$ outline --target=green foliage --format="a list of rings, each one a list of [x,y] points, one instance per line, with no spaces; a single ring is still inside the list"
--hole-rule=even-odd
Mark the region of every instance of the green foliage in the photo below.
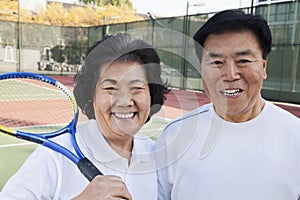
[[[85,27],[96,26],[105,24],[104,23],[108,24],[117,23],[122,23],[143,20],[140,16],[136,15],[136,11],[133,9],[132,5],[129,0],[98,0],[96,4],[97,6],[90,4],[91,0],[81,0],[86,3],[86,5],[80,6],[69,6],[65,7],[64,4],[52,2],[47,4],[46,10],[42,10],[38,13],[32,13],[28,11],[21,8],[18,15],[18,0],[12,0],[9,1],[5,0],[0,0],[0,20],[7,21],[12,21],[16,22],[19,20],[18,16],[20,16],[20,22],[49,25],[60,26]]]
[[[131,4],[130,0],[83,0],[79,1],[82,2],[86,4],[91,4],[95,3],[98,6],[104,6],[108,5],[117,6],[127,6],[132,8],[132,2]]]

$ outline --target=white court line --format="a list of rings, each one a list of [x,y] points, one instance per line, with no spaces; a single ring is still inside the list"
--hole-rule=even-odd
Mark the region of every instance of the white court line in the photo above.
[[[283,102],[269,101],[276,104],[288,106],[293,107],[298,107],[299,109],[300,105],[298,104],[291,103]]]
[[[163,131],[163,128],[159,129],[150,129],[140,130],[140,134],[141,133],[148,135],[146,134],[150,132],[152,133],[161,132]]]
[[[55,85],[50,84],[46,82],[35,79],[23,78],[22,80],[14,79],[4,79],[4,80],[12,82],[18,82],[24,84],[22,85],[27,85],[43,89],[44,91],[46,91],[47,97],[49,96],[54,99],[61,99],[61,96],[58,96],[66,93],[64,91],[57,86]],[[36,94],[35,95],[29,94],[25,94],[23,93],[21,98],[26,97],[33,97],[31,98],[21,99],[16,97],[19,97],[19,94],[11,95],[9,96],[11,97],[15,97],[10,101],[19,101],[21,100],[26,101],[39,100],[35,98],[41,96],[45,97],[45,92],[44,92],[43,91],[42,95]],[[39,85],[35,83],[23,81],[23,80],[27,80],[25,79],[37,81],[40,83],[41,82],[46,85],[52,87],[48,87],[41,85]],[[0,101],[7,101],[7,97],[6,99],[0,99]],[[52,93],[47,92],[50,90]],[[64,96],[65,97],[67,95],[64,95]],[[36,89],[34,88],[33,88],[34,90]],[[63,91],[64,93],[61,92]],[[41,99],[44,100],[46,99]],[[59,95],[57,95],[58,93]],[[54,97],[56,98],[53,98]]]
[[[20,146],[31,145],[35,145],[33,143],[27,142],[29,143],[25,142],[27,143],[20,143],[12,144],[0,145],[0,148],[4,148],[13,147]]]

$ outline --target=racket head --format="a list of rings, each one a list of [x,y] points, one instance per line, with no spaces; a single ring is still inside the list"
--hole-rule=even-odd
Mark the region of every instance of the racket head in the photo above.
[[[61,134],[67,132],[74,134],[78,118],[78,109],[76,101],[73,95],[64,85],[52,78],[44,75],[27,72],[10,72],[1,74],[0,75],[0,132],[18,137],[23,134],[37,135],[41,137],[50,138]]]
[[[102,174],[83,154],[79,148],[75,138],[76,126],[78,118],[78,107],[74,96],[64,85],[52,78],[39,74],[27,72],[13,72],[9,73],[0,74],[0,132],[33,142],[38,143],[64,155],[77,165],[84,176],[90,181],[96,176]],[[71,133],[71,137],[74,148],[77,154],[77,156],[68,149],[48,139],[67,132]]]

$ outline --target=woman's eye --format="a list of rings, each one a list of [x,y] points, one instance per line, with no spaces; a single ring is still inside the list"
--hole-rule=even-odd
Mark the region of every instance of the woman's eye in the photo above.
[[[115,90],[117,89],[114,87],[107,87],[103,89],[110,91]]]
[[[131,91],[132,90],[141,90],[145,88],[146,86],[146,84],[142,83],[140,84],[134,84],[129,87]]]
[[[135,87],[131,87],[131,90],[140,90],[144,88],[137,86],[136,86]]]

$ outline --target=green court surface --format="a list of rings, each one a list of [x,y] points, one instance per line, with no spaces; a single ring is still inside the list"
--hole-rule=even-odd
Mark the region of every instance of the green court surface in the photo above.
[[[2,134],[0,134],[0,191],[4,185],[9,178],[16,172],[26,159],[31,152],[35,149],[37,145],[33,143],[31,143]],[[142,128],[141,132],[156,140],[156,139],[163,129],[163,128],[168,122],[168,120],[159,116],[155,116]]]
[[[41,81],[34,80],[30,80],[31,82],[27,81],[30,79],[25,79],[21,81],[19,80],[11,79],[1,80],[1,89],[0,100],[10,100],[8,99],[15,100],[36,100],[43,96],[47,97],[47,99],[52,99],[50,98],[56,99],[62,97],[60,98],[65,98],[65,94],[61,92],[60,91],[56,86],[51,86],[50,88],[50,84],[41,82]],[[34,81],[35,84],[30,83]]]
[[[29,154],[33,151],[36,146],[36,144],[26,142],[1,134],[0,137],[0,188],[1,190],[3,186],[10,176],[16,172],[17,170],[22,164]]]

